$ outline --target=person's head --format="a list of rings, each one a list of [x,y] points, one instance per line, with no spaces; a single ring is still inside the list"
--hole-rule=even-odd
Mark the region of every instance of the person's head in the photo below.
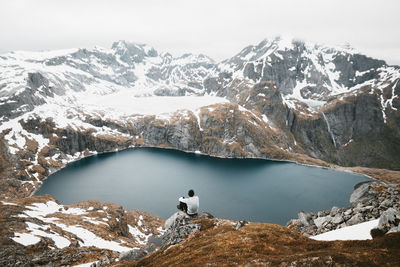
[[[194,190],[190,189],[188,192],[189,197],[193,197],[194,195]]]

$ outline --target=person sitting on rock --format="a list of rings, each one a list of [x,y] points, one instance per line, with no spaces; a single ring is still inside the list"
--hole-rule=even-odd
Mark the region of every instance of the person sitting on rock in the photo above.
[[[194,191],[192,189],[188,191],[189,198],[180,197],[179,200],[180,203],[179,204],[177,207],[178,209],[183,211],[187,213],[190,216],[196,216],[198,212],[199,206],[199,197],[194,195]]]

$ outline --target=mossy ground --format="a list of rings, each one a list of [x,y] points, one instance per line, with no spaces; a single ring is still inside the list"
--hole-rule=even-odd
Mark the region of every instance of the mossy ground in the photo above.
[[[316,241],[303,236],[299,233],[278,225],[263,223],[251,223],[236,230],[230,221],[207,220],[201,222],[203,230],[194,233],[181,243],[162,249],[136,262],[127,261],[115,263],[114,266],[278,266],[337,266],[400,266],[400,233],[387,235],[383,238],[364,241],[338,241],[330,242]]]

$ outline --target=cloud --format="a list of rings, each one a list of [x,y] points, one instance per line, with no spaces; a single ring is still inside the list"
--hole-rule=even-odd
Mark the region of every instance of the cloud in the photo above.
[[[332,45],[348,42],[360,51],[372,56],[385,59],[390,63],[400,62],[400,38],[397,15],[400,5],[398,0],[375,1],[369,0],[336,1],[324,0],[291,0],[269,1],[255,0],[217,1],[205,0],[199,1],[177,0],[160,1],[150,0],[144,1],[122,0],[88,0],[84,1],[74,0],[12,0],[0,2],[2,13],[0,20],[1,43],[0,52],[15,50],[36,50],[91,46],[98,45],[109,47],[113,41],[121,39],[147,43],[159,49],[177,54],[188,52],[204,53],[218,60],[232,56],[248,45],[257,43],[266,37],[276,35],[289,35],[310,41]]]

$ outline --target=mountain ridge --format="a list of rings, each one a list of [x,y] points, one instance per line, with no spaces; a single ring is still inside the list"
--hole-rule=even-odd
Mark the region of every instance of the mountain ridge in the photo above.
[[[360,166],[374,168],[400,169],[400,158],[396,151],[400,151],[400,97],[400,67],[387,65],[384,61],[369,58],[347,48],[337,50],[323,46],[296,41],[274,38],[245,48],[232,58],[217,63],[206,56],[189,54],[175,57],[167,53],[160,53],[150,46],[123,41],[114,42],[110,49],[96,47],[38,53],[17,52],[0,55],[0,121],[2,166],[0,175],[7,189],[11,183],[29,193],[40,185],[40,181],[69,162],[88,155],[141,146],[165,147],[223,157],[252,157],[287,160],[327,166],[331,164],[349,167]]]
[[[115,247],[119,250],[137,246],[148,240],[149,234],[160,234],[160,220],[144,213],[127,211],[115,204],[88,201],[69,205],[60,204],[51,196],[31,196],[50,175],[74,161],[99,153],[113,152],[136,147],[157,147],[221,157],[276,159],[361,173],[398,187],[400,181],[400,119],[400,84],[400,67],[344,50],[328,50],[299,42],[286,43],[280,51],[278,39],[247,47],[227,61],[215,62],[206,56],[189,54],[178,57],[158,52],[147,45],[116,42],[113,48],[76,49],[42,53],[11,53],[0,56],[0,205],[3,221],[0,257],[5,264],[32,263],[80,263],[103,259],[95,264],[110,263],[110,259],[116,259]],[[159,264],[191,264],[181,257],[183,248],[192,258],[193,262],[225,263],[228,257],[232,263],[247,264],[251,259],[256,264],[360,264],[390,262],[397,264],[398,232],[371,241],[323,242],[313,241],[290,229],[275,225],[251,223],[235,230],[234,221],[200,220],[201,229],[175,246],[160,250],[137,262],[114,262],[115,265]],[[313,218],[328,220],[325,212],[318,212]],[[33,238],[36,244],[28,245],[24,237]],[[210,257],[209,248],[218,252]],[[94,239],[97,247],[88,247]],[[270,255],[268,262],[264,255]]]

